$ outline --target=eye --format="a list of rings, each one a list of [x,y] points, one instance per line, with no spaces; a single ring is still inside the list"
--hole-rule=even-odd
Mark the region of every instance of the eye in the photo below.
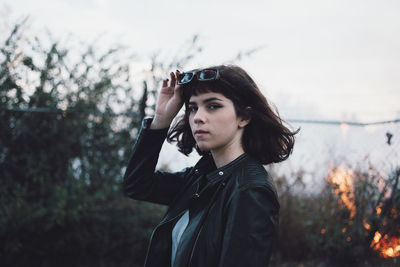
[[[207,107],[211,110],[215,110],[222,107],[221,105],[217,104],[211,104]]]
[[[194,112],[198,109],[197,108],[196,106],[190,106],[187,108],[187,112],[190,113]]]

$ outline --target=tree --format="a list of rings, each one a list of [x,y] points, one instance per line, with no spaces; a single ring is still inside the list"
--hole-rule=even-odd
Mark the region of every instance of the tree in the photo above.
[[[118,46],[104,51],[96,45],[71,45],[71,41],[53,41],[49,36],[45,41],[39,38],[29,39],[24,35],[24,26],[28,20],[22,20],[13,27],[0,49],[0,196],[1,200],[0,215],[1,262],[8,266],[16,265],[69,266],[97,265],[118,266],[130,265],[143,262],[150,232],[164,211],[163,207],[129,200],[123,197],[120,188],[122,175],[141,120],[155,106],[147,104],[157,89],[149,90],[148,83],[155,89],[162,79],[154,73],[164,73],[161,70],[181,67],[200,51],[195,38],[192,42],[191,55],[175,58],[170,64],[163,64],[156,56],[152,57],[151,75],[142,80],[143,87],[135,91],[130,64],[134,58],[128,49]]]

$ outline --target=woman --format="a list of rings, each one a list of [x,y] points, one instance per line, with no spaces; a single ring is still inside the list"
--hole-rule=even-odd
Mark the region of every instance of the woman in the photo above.
[[[157,102],[155,116],[144,120],[124,177],[124,193],[134,199],[169,205],[168,210],[161,222],[153,231],[144,266],[172,266],[176,267],[191,266],[209,267],[216,266],[267,266],[277,234],[279,205],[274,183],[262,164],[284,161],[293,149],[295,132],[291,132],[282,122],[278,115],[272,111],[267,101],[249,75],[238,66],[218,66],[181,73],[170,73],[171,80],[164,80]],[[176,141],[179,151],[187,155],[195,148],[202,157],[195,166],[176,172],[155,171],[160,149],[166,137],[169,142]],[[186,113],[169,129],[172,121],[184,104]]]

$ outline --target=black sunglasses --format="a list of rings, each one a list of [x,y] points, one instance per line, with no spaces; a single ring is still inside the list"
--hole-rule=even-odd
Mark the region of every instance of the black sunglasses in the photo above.
[[[192,81],[194,77],[196,77],[198,81],[206,81],[215,80],[219,78],[220,74],[218,69],[203,69],[201,70],[197,70],[185,72],[178,75],[177,84],[182,85],[182,84],[186,84]]]

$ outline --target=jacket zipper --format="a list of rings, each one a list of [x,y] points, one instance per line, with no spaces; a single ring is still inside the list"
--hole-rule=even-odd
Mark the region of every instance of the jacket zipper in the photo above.
[[[197,242],[201,232],[203,228],[204,222],[201,226],[201,227],[197,235],[196,234],[196,238],[192,248],[191,254],[189,260],[188,266],[190,267],[191,265],[191,263],[193,256],[195,248]]]
[[[194,253],[195,247],[197,243],[199,237],[204,225],[205,220],[207,217],[209,212],[215,204],[214,201],[215,198],[218,193],[218,191],[222,188],[220,184],[212,199],[212,201],[211,205],[206,212],[204,220],[201,225],[200,229],[197,234],[196,237],[195,241],[192,248],[191,253],[189,260],[188,266],[190,267],[191,265],[192,260]],[[222,182],[222,185],[224,185],[224,182]]]
[[[156,230],[163,225],[169,222],[174,220],[183,214],[186,210],[186,209],[182,211],[177,215],[171,219],[170,219],[167,221],[165,221],[156,226],[151,235],[149,244],[147,250],[145,260],[144,266],[146,266],[149,254],[150,249],[152,242],[153,237]],[[197,184],[196,192],[196,194],[199,188],[199,184]]]
[[[152,245],[152,240],[155,232],[158,228],[167,223],[174,220],[180,216],[186,211],[184,209],[182,212],[177,215],[173,218],[158,225],[156,227],[153,231],[151,235],[149,244],[147,250],[144,266],[146,266],[149,254],[151,243]]]

